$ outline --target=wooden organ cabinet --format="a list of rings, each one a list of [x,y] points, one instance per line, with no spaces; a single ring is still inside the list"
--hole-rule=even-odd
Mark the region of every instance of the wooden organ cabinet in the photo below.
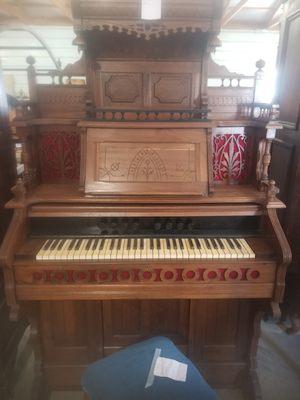
[[[13,128],[23,149],[24,172],[13,188],[14,198],[6,205],[15,212],[1,249],[1,261],[5,278],[6,295],[13,320],[25,309],[31,321],[36,353],[36,377],[44,379],[43,388],[61,390],[79,387],[81,374],[86,365],[123,347],[153,335],[167,335],[196,363],[211,385],[218,387],[237,385],[244,388],[249,398],[261,398],[255,371],[255,357],[261,314],[269,306],[277,316],[283,296],[286,270],[292,255],[276,214],[276,209],[285,207],[278,199],[275,183],[268,178],[271,142],[266,132],[272,133],[277,127],[275,107],[253,103],[256,78],[233,74],[211,61],[210,53],[218,43],[222,2],[204,0],[176,3],[166,2],[163,19],[153,22],[140,21],[138,2],[116,3],[110,8],[106,2],[73,1],[76,43],[84,53],[81,60],[62,71],[49,71],[50,84],[40,83],[45,74],[35,71],[33,57],[27,57],[31,100],[21,106]],[[256,64],[261,72],[263,62]]]

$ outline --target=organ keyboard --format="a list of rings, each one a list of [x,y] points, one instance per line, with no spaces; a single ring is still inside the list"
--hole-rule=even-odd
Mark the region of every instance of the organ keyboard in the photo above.
[[[142,238],[138,237],[126,238],[98,238],[94,237],[84,238],[71,238],[63,238],[47,239],[42,246],[36,255],[36,260],[115,260],[166,259],[243,259],[255,258],[255,254],[245,239],[233,237],[232,238],[212,237],[190,237]]]

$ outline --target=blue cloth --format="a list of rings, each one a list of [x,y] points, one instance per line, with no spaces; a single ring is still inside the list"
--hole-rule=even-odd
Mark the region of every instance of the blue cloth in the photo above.
[[[208,385],[192,362],[182,354],[170,340],[164,337],[155,337],[128,347],[88,366],[82,377],[81,383],[84,390],[89,396],[90,400],[217,400],[218,398],[216,394]],[[155,363],[155,356],[159,355],[161,357],[169,358],[187,364],[187,373],[185,382],[175,380],[165,377],[153,376],[153,367]],[[161,352],[156,350],[161,348]]]

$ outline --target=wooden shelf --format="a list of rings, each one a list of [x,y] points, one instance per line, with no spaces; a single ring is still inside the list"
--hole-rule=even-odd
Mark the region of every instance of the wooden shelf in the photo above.
[[[220,215],[230,216],[245,215],[262,215],[266,200],[266,194],[249,185],[242,186],[222,185],[216,186],[214,193],[206,197],[194,196],[131,196],[107,195],[95,196],[85,195],[76,184],[42,184],[33,189],[23,200],[13,199],[6,204],[7,208],[19,208],[28,207],[30,216],[100,216],[104,215],[109,216],[168,216],[172,215],[181,216],[192,216],[203,215],[207,216]],[[284,204],[279,200],[272,202],[272,208],[285,208]]]

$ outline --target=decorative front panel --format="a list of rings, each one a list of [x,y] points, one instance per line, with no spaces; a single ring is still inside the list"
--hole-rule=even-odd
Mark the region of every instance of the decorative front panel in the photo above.
[[[45,118],[49,117],[60,118],[58,117],[67,118],[77,118],[84,117],[85,113],[85,104],[87,92],[86,86],[56,85],[37,85],[37,94],[40,116]]]
[[[137,182],[195,182],[196,178],[195,163],[195,155],[196,149],[194,144],[153,143],[125,143],[105,143],[97,144],[97,180],[100,182],[126,182],[130,183]]]
[[[245,182],[249,176],[251,171],[252,147],[252,138],[246,135],[243,128],[217,128],[213,130],[213,169],[214,181],[218,182],[239,183]]]
[[[218,267],[212,266],[202,267],[198,265],[194,265],[178,267],[153,267],[145,265],[136,265],[135,267],[125,266],[120,267],[116,266],[110,266],[99,268],[94,267],[81,269],[77,267],[69,269],[49,268],[34,270],[21,270],[17,272],[16,279],[19,284],[30,284],[45,285],[54,284],[63,285],[68,284],[72,285],[91,284],[105,285],[118,283],[119,284],[131,284],[138,285],[139,283],[152,285],[180,283],[185,284],[213,283],[217,284],[238,283],[274,282],[275,276],[275,269],[274,264],[264,265],[263,269],[260,265],[254,266],[244,261],[243,266],[230,266]]]
[[[98,60],[96,67],[94,78],[95,79],[94,86],[96,105],[99,109],[111,110],[115,109],[120,110],[179,110],[200,108],[200,98],[201,78],[202,62],[191,62],[141,61],[106,61]]]
[[[175,107],[182,108],[182,109],[191,107],[191,102],[192,98],[191,94],[192,86],[192,74],[151,74],[151,104],[154,105],[173,108]]]
[[[134,129],[89,129],[87,134],[86,159],[85,190],[89,193],[144,194],[194,194],[203,195],[207,194],[207,141],[205,131],[200,129],[166,129],[160,128]]]
[[[59,182],[78,181],[80,168],[80,135],[76,132],[75,127],[54,126],[52,127],[42,128],[38,138],[39,142],[39,156],[41,176],[42,182]]]
[[[103,102],[103,107],[122,108],[142,108],[142,73],[101,73],[100,78],[102,82]]]

